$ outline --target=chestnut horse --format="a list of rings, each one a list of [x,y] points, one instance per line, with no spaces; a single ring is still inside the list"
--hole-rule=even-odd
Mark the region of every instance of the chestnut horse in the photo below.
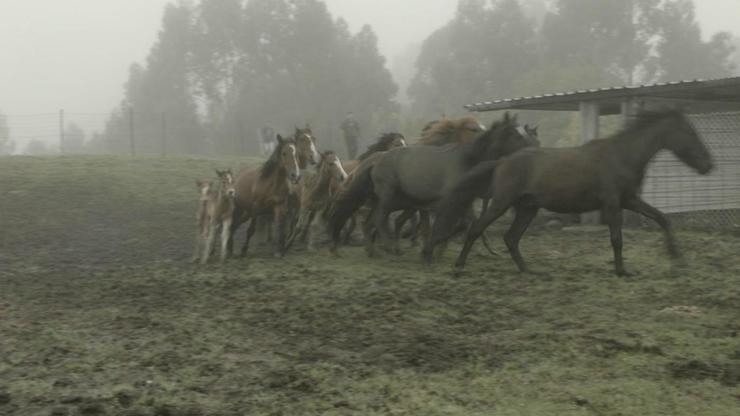
[[[271,214],[276,226],[277,239],[274,252],[275,257],[283,257],[285,250],[286,232],[285,228],[288,217],[291,199],[295,197],[295,189],[300,179],[301,173],[299,166],[297,146],[294,138],[284,139],[278,134],[278,144],[269,159],[259,167],[247,168],[241,171],[237,176],[235,184],[236,194],[234,215],[228,245],[231,250],[233,246],[233,234],[242,223],[249,221],[245,242],[241,250],[241,255],[245,256],[248,249],[249,242],[254,233],[258,216]]]

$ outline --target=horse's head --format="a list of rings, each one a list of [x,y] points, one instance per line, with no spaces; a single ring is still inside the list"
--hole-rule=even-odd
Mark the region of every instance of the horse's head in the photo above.
[[[308,165],[315,165],[318,163],[320,156],[316,148],[315,142],[316,140],[310,127],[308,126],[302,129],[296,127],[294,135],[294,139],[298,155],[299,167],[304,170]]]
[[[686,116],[682,113],[677,111],[670,111],[660,118],[660,122],[664,124],[665,128],[665,133],[663,137],[664,147],[671,151],[682,161],[701,174],[707,174],[715,167],[710,153],[697,132]]]
[[[485,159],[495,159],[512,154],[521,149],[527,147],[539,147],[540,143],[537,137],[536,129],[532,129],[527,126],[520,126],[517,122],[517,115],[511,116],[507,111],[502,120],[494,122],[491,126],[479,140],[486,140],[490,141],[489,146],[485,152]]]
[[[321,154],[321,159],[318,170],[320,176],[329,178],[332,183],[337,185],[345,180],[348,176],[342,165],[340,160],[334,151],[328,151]]]
[[[224,171],[216,170],[216,172],[219,179],[220,187],[221,192],[225,194],[228,198],[232,198],[236,197],[235,182],[234,176],[230,168]]]
[[[202,200],[206,200],[213,187],[213,181],[209,180],[199,179],[195,181],[196,186],[199,191],[201,201]]]
[[[400,133],[393,132],[384,134],[378,141],[381,146],[380,151],[386,151],[398,147],[405,147],[406,145],[405,137]]]
[[[276,150],[280,168],[284,171],[287,178],[290,182],[294,184],[298,182],[300,178],[300,169],[298,159],[297,145],[293,139],[285,139],[278,135],[277,137],[278,143],[278,147]]]
[[[359,160],[363,160],[377,152],[384,152],[397,147],[404,147],[407,145],[404,136],[400,133],[393,132],[391,133],[386,133],[377,139],[376,143],[370,145],[366,151],[358,157]]]

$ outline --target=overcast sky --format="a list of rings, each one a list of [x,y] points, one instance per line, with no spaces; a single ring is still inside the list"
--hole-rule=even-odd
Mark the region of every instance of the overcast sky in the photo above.
[[[106,119],[103,114],[115,107],[122,97],[122,89],[130,63],[143,61],[156,37],[163,9],[168,0],[0,0],[0,112],[9,115],[14,136],[53,136],[57,125],[43,117],[31,115],[54,113],[63,108],[70,113],[92,113],[80,122],[90,128]],[[429,33],[449,20],[455,9],[458,0],[325,0],[332,14],[345,18],[354,32],[366,23],[372,25],[379,37],[381,51],[391,60],[411,43],[422,41]],[[705,35],[721,30],[740,31],[740,0],[696,0],[697,13]]]

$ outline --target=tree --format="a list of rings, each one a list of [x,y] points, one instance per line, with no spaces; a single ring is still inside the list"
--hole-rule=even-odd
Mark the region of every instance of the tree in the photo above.
[[[731,58],[735,48],[732,42],[732,36],[726,32],[715,33],[707,43],[703,41],[700,27],[696,20],[693,0],[675,0],[666,2],[661,12],[654,17],[656,27],[660,27],[660,36],[656,48],[660,79],[671,80],[702,78],[714,78],[728,76],[732,74],[735,65]]]
[[[460,0],[455,18],[424,41],[416,66],[418,71],[408,90],[416,112],[432,117],[459,112],[462,104],[475,100],[489,99],[498,96],[507,96],[513,93],[511,82],[536,65],[537,52],[534,22],[526,17],[517,0]]]
[[[133,64],[131,67],[120,112],[116,112],[109,121],[106,135],[111,138],[112,147],[121,152],[126,152],[129,148],[129,135],[120,133],[129,130],[129,109],[133,109],[135,132],[135,148],[138,153],[158,153],[162,151],[163,117],[168,121],[168,136],[172,138],[168,149],[176,152],[187,153],[197,153],[203,151],[206,145],[203,140],[202,130],[194,97],[194,88],[189,67],[189,57],[191,53],[190,40],[192,36],[193,10],[185,3],[181,2],[176,5],[170,4],[166,6],[158,39],[148,55],[146,65]]]
[[[13,153],[16,147],[15,142],[10,139],[10,130],[8,125],[6,116],[0,113],[0,155],[5,155]]]
[[[23,153],[29,155],[39,156],[44,155],[48,155],[52,153],[52,150],[48,147],[46,143],[38,139],[31,139],[26,145]]]
[[[84,152],[85,133],[83,129],[74,123],[69,123],[64,130],[64,139],[61,145],[61,152],[67,154],[79,154]]]

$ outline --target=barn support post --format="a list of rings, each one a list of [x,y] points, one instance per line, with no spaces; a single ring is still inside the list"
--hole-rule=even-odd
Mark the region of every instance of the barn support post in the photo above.
[[[581,126],[581,142],[584,144],[599,137],[599,122],[600,110],[598,102],[580,102]],[[580,224],[587,224],[591,225],[600,223],[600,212],[595,212],[593,213],[588,213],[581,215]]]

